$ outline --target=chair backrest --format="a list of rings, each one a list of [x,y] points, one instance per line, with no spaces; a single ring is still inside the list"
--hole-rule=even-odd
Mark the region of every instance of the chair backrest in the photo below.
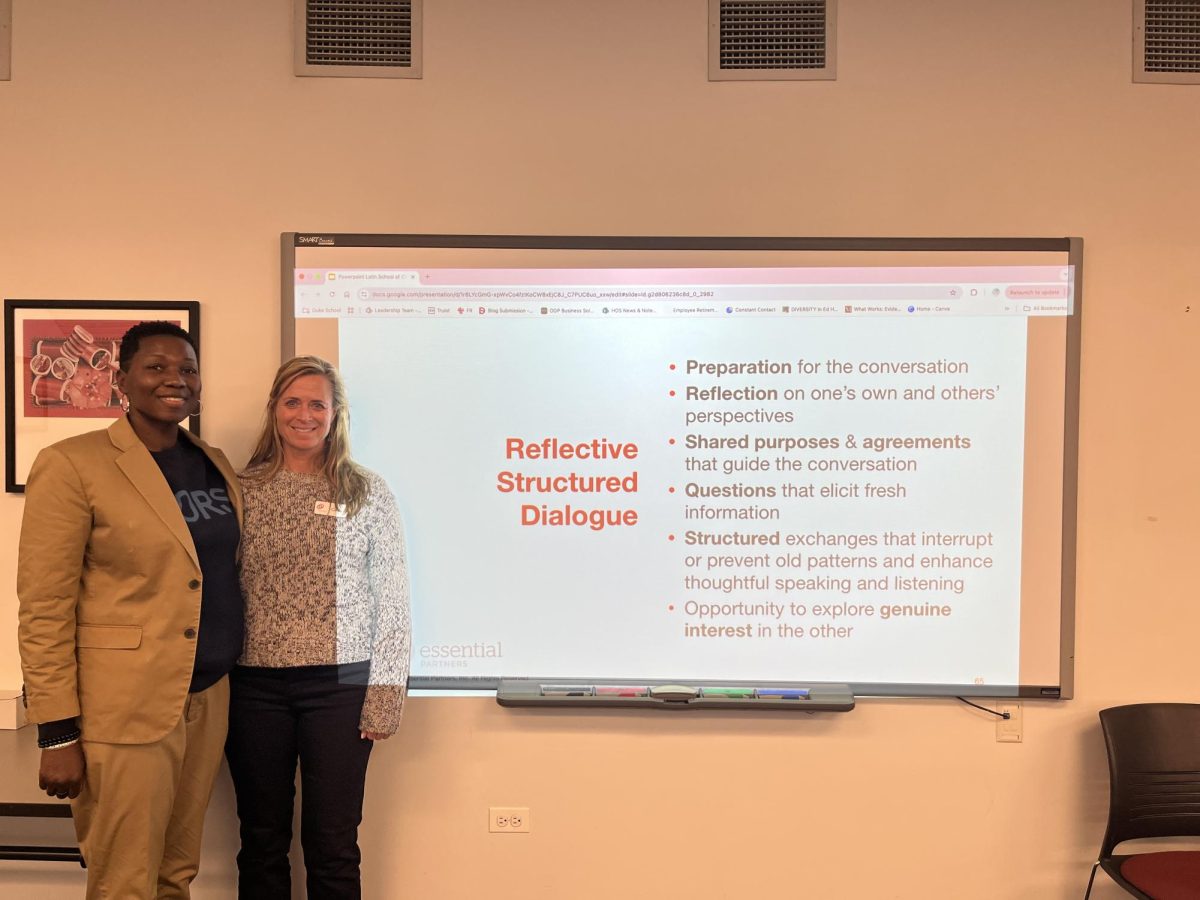
[[[1110,774],[1110,804],[1108,825],[1100,853],[1101,858],[1110,856],[1114,847],[1125,840],[1150,837],[1179,836],[1200,836],[1200,704],[1174,703],[1145,703],[1108,708],[1099,713],[1106,741]]]

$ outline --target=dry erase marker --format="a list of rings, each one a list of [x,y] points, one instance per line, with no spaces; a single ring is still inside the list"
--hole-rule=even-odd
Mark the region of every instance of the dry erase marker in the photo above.
[[[756,696],[761,699],[786,699],[805,700],[809,699],[810,693],[810,689],[800,688],[766,687],[764,688],[757,688],[755,692]]]
[[[749,687],[701,687],[701,695],[706,698],[738,699],[745,698],[750,698],[754,696],[755,690]]]
[[[605,686],[596,686],[595,691],[597,696],[622,697],[645,697],[649,696],[650,690],[648,686],[616,685],[609,685]]]
[[[587,696],[593,696],[593,687],[589,685],[560,685],[546,684],[540,686],[540,692],[542,696],[574,697]]]

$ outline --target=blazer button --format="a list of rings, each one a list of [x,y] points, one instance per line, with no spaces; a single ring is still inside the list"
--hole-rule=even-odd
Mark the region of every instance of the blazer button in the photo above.
[[[192,639],[196,637],[196,629],[190,627],[184,630],[183,634],[185,638]]]
[[[200,587],[200,581],[196,579],[193,579],[188,582],[189,589],[195,590]]]

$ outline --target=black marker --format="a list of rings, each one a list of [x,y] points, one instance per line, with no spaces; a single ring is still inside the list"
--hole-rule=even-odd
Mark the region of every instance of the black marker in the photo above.
[[[570,697],[593,696],[594,692],[593,687],[589,685],[559,685],[548,684],[544,685],[540,685],[540,692],[542,696]]]

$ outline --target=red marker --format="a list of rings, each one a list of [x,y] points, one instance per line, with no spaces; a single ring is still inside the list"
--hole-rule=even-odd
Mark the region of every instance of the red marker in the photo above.
[[[649,686],[634,686],[624,685],[602,686],[597,685],[595,689],[597,696],[633,697],[644,697],[649,696]]]

